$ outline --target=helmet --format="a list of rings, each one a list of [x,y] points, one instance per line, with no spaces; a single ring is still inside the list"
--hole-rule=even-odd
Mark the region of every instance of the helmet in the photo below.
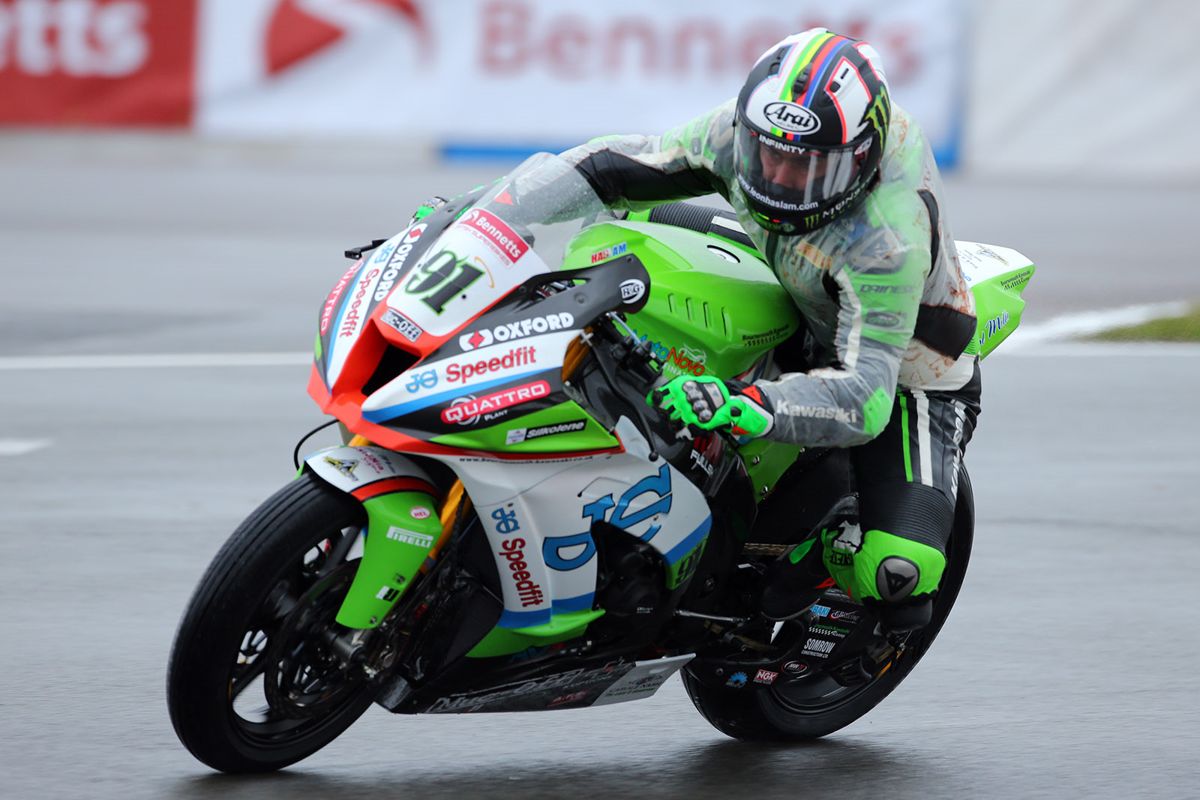
[[[883,154],[891,112],[888,86],[878,53],[869,44],[830,32],[821,27],[788,37],[765,52],[756,63],[738,97],[735,121],[735,173],[752,215],[762,228],[784,234],[804,234],[828,223],[857,206],[874,181]]]

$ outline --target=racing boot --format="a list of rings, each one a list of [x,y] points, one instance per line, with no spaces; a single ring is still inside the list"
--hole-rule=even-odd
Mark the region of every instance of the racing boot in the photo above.
[[[781,621],[795,618],[810,608],[834,582],[826,566],[826,541],[853,524],[858,512],[857,496],[849,495],[840,500],[825,515],[806,539],[770,565],[764,578],[764,586],[760,600],[760,613],[769,620]]]
[[[836,583],[852,597],[878,613],[882,628],[889,633],[901,633],[918,629],[928,624],[932,617],[933,594],[939,586],[946,562],[944,553],[931,545],[875,529],[864,532],[856,525],[835,537],[826,539],[823,553],[826,567]]]

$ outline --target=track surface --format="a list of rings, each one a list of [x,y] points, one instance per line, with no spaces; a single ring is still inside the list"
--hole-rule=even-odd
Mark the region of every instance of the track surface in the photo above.
[[[984,415],[968,456],[979,508],[975,557],[959,605],[928,658],[894,695],[862,721],[813,746],[774,749],[741,745],[713,731],[691,707],[676,679],[651,700],[601,709],[530,715],[405,718],[374,709],[337,742],[285,774],[255,779],[217,777],[192,759],[176,741],[165,712],[162,678],[175,625],[199,574],[236,523],[291,475],[290,453],[297,435],[321,420],[304,393],[305,366],[41,370],[15,365],[4,357],[57,354],[298,352],[307,349],[320,300],[342,271],[341,248],[395,230],[416,201],[433,192],[454,193],[486,177],[486,171],[414,170],[397,157],[381,177],[349,158],[302,165],[292,153],[168,147],[0,140],[0,177],[13,191],[0,193],[0,492],[0,676],[0,770],[5,798],[106,798],[545,797],[599,795],[722,797],[1190,797],[1200,795],[1195,717],[1200,509],[1199,349],[1064,347],[1043,355],[997,355],[986,364]],[[957,236],[1015,246],[1039,261],[1029,319],[1071,310],[1200,296],[1181,208],[1197,207],[1198,192],[1142,190],[1143,202],[1128,202],[1157,237],[1152,247],[1117,230],[1091,230],[1115,190],[953,184],[950,189]]]

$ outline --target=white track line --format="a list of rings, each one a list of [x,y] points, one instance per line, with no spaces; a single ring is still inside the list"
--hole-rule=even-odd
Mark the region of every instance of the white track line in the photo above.
[[[0,457],[7,456],[21,456],[50,446],[52,440],[30,440],[8,439],[0,439]]]
[[[1047,357],[1106,357],[1135,355],[1141,357],[1188,357],[1200,355],[1200,344],[1176,343],[1108,343],[1074,342],[1073,338],[1098,333],[1112,328],[1138,324],[1157,318],[1182,315],[1190,306],[1185,301],[1132,306],[1064,315],[1042,323],[1022,326],[996,352],[1010,356]],[[126,369],[302,366],[312,362],[312,352],[277,352],[273,353],[201,353],[19,356],[0,357],[0,371],[37,370]]]
[[[1069,314],[1057,317],[1043,323],[1022,326],[1002,345],[1003,351],[1012,352],[1038,346],[1046,342],[1060,342],[1079,337],[1092,335],[1115,328],[1141,324],[1155,319],[1186,315],[1190,305],[1184,301],[1152,304],[1145,304],[1109,309]]]
[[[288,353],[209,353],[102,355],[60,355],[0,357],[0,370],[56,370],[150,368],[245,367],[299,366],[312,363],[313,353],[292,352]]]

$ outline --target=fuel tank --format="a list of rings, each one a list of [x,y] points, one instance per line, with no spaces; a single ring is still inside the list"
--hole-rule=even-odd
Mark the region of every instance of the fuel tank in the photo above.
[[[730,378],[746,372],[767,352],[792,335],[801,324],[795,306],[766,263],[749,249],[719,237],[664,224],[615,220],[587,227],[569,242],[563,264],[564,270],[586,267],[632,253],[642,260],[652,279],[649,300],[641,312],[626,317],[641,339],[648,340],[667,377],[685,374]]]

